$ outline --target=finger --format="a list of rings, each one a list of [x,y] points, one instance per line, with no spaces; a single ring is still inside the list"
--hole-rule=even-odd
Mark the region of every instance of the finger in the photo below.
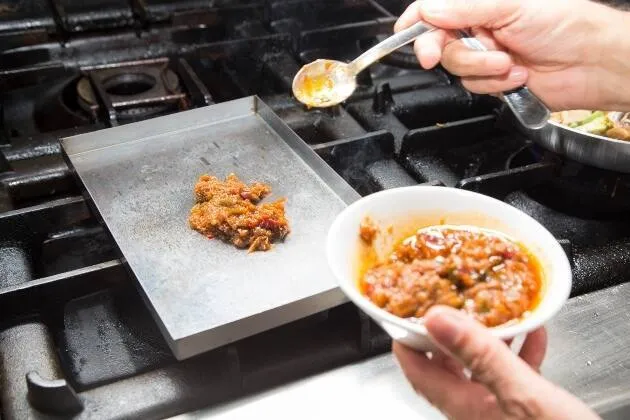
[[[514,65],[511,58],[507,53],[500,51],[482,51],[472,50],[460,41],[456,41],[446,45],[442,54],[442,66],[451,73],[458,76],[495,76],[507,74]]]
[[[416,1],[409,5],[406,9],[401,15],[396,22],[394,26],[394,32],[398,32],[414,24],[422,19],[420,9],[420,1]]]
[[[521,359],[516,355],[499,339],[493,336],[487,329],[470,317],[452,308],[435,306],[425,316],[425,325],[431,337],[442,350],[458,359],[462,364],[470,370],[475,379],[497,395],[499,400],[510,401],[515,394],[522,393],[524,389],[536,389],[538,385],[542,385],[542,379]]]
[[[544,359],[547,345],[547,334],[545,329],[541,327],[528,335],[523,344],[518,355],[536,371],[539,372]]]
[[[471,32],[473,36],[481,42],[488,50],[505,51],[505,49],[502,45],[498,43],[491,33],[491,32],[483,28],[478,27],[476,28],[472,28]]]
[[[475,382],[482,383],[476,377],[474,372],[471,372],[471,375],[470,380]],[[504,341],[504,343],[511,351],[511,346],[513,339],[509,339]]]
[[[431,361],[459,379],[466,379],[466,377],[463,370],[464,368],[462,364],[452,357],[438,350],[432,353]]]
[[[405,376],[416,392],[423,395],[430,403],[445,413],[452,413],[460,403],[466,403],[467,395],[467,382],[463,381],[441,367],[429,360],[425,354],[416,352],[409,348],[397,342],[394,342],[392,348],[394,354],[399,362]]]
[[[443,29],[463,29],[471,27],[485,27],[491,29],[499,29],[512,23],[518,19],[521,13],[519,0],[477,0],[473,1],[465,0],[421,0],[410,5],[400,18],[400,27],[407,27],[421,19]]]
[[[527,80],[527,71],[525,68],[518,66],[513,66],[507,74],[497,76],[475,77],[462,77],[462,85],[469,91],[480,94],[496,94],[496,93],[509,91],[517,88],[525,84]]]
[[[445,31],[441,30],[428,32],[417,38],[414,44],[414,51],[422,67],[428,70],[436,66],[440,61],[442,57],[442,51],[446,43],[447,35]]]

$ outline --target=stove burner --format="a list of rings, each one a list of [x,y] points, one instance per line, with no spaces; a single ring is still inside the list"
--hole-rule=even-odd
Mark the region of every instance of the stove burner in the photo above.
[[[42,92],[38,96],[35,103],[33,111],[33,117],[36,122],[38,128],[41,132],[60,130],[85,125],[90,123],[89,119],[85,114],[77,102],[77,98],[75,93],[77,78],[77,74],[74,74],[58,83],[51,84]]]
[[[106,92],[112,95],[119,96],[132,96],[139,95],[153,88],[157,82],[155,78],[149,74],[145,73],[122,73],[110,77],[103,81],[103,84]]]
[[[535,145],[531,145],[523,148],[512,156],[507,163],[508,169],[517,168],[536,163],[543,162],[552,163],[556,168],[556,176],[532,188],[527,189],[528,195],[542,204],[561,212],[579,217],[603,219],[616,218],[622,213],[630,210],[630,175],[605,170],[584,165],[564,158],[551,152],[546,151]]]
[[[179,101],[185,97],[181,89],[179,78],[172,70],[167,67],[168,61],[153,61],[145,63],[128,65],[122,64],[88,71],[103,88],[104,93],[108,96],[117,114],[117,118],[122,121],[131,121],[156,115],[167,111],[176,109]],[[80,106],[96,119],[100,109],[99,101],[95,95],[90,78],[86,75],[77,82],[76,92]]]

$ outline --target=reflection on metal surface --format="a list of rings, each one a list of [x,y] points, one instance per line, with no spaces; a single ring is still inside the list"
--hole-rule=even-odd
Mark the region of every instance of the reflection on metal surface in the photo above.
[[[627,388],[630,383],[630,310],[627,304],[630,299],[630,283],[614,287],[571,299],[560,313],[548,326],[550,345],[542,370],[545,377],[575,394],[607,419],[630,418],[630,393]],[[388,354],[347,366],[225,405],[175,417],[179,420],[217,419],[224,420],[253,418],[259,413],[272,413],[279,418],[286,418],[299,412],[303,419],[342,418],[341,414],[348,414],[352,418],[405,417],[431,420],[444,418],[423,399],[416,396],[402,375],[393,357]],[[380,404],[365,403],[378,399]],[[310,407],[306,413],[303,407]]]
[[[200,420],[204,419],[237,420],[260,418],[262,413],[273,413],[274,418],[285,419],[294,417],[298,412],[300,419],[308,420],[335,419],[373,419],[406,418],[424,420],[443,420],[443,416],[425,400],[417,396],[407,382],[391,355],[383,355],[290,384],[271,391],[265,392],[211,409],[203,410],[173,417],[177,420]]]
[[[585,133],[551,121],[546,126],[539,130],[528,130],[520,124],[518,128],[542,146],[551,151],[562,154],[578,162],[600,168],[626,173],[630,173],[630,142]]]
[[[630,284],[624,284],[572,299],[558,318],[553,321],[549,327],[550,349],[542,369],[545,376],[575,394],[599,411],[605,411],[620,398],[627,397],[630,380],[630,355],[628,351],[630,344],[630,309],[627,304],[630,299]]]

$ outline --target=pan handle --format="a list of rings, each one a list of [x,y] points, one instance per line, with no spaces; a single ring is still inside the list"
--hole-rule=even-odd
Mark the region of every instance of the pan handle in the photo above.
[[[526,85],[511,91],[502,93],[501,98],[508,106],[522,125],[532,130],[538,130],[546,125],[550,117],[550,111],[540,99],[529,90]],[[467,32],[462,30],[458,30],[453,33],[463,41],[465,45],[472,49],[483,51],[487,51],[487,49],[482,43]]]

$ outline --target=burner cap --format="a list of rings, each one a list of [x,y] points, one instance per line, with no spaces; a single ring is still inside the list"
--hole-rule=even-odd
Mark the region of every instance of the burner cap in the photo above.
[[[105,90],[108,94],[119,96],[136,96],[146,92],[153,88],[157,84],[155,77],[146,73],[137,72],[135,73],[119,73],[109,77],[102,82]]]

